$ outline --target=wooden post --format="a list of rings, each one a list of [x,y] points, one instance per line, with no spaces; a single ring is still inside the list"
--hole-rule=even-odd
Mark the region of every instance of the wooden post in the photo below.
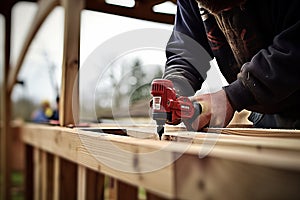
[[[41,170],[41,154],[39,149],[38,148],[34,148],[33,152],[34,164],[34,200],[38,200],[42,199],[41,196],[42,187]]]
[[[61,126],[71,125],[69,124],[75,125],[79,120],[79,85],[78,81],[79,63],[80,39],[80,25],[81,11],[84,7],[84,0],[77,0],[76,3],[71,0],[62,0],[61,4],[65,9],[64,42],[63,60],[62,69],[62,77],[61,92],[60,109],[59,117]]]
[[[1,171],[2,181],[1,179],[2,184],[1,185],[0,198],[7,200],[11,199],[11,195],[10,191],[11,185],[11,164],[10,160],[11,156],[10,153],[10,149],[12,141],[12,137],[10,124],[11,116],[11,107],[10,94],[7,89],[8,85],[8,77],[10,65],[10,52],[11,46],[10,42],[11,38],[11,11],[10,9],[5,17],[5,58],[5,62],[3,76],[4,74],[2,93],[2,98],[1,113],[3,122],[3,126],[1,134]]]
[[[47,170],[46,174],[47,178],[46,177],[47,182],[46,193],[46,199],[51,200],[55,199],[54,198],[54,156],[52,154],[46,153],[47,161]]]
[[[56,155],[55,157],[54,155],[53,174],[53,200],[57,200],[59,199],[59,195],[60,179],[59,181],[60,173],[60,158]]]
[[[77,196],[78,200],[85,200],[86,194],[86,176],[87,172],[86,168],[80,165],[78,165],[78,169],[76,170],[78,170],[77,174],[78,172],[77,188]]]
[[[98,172],[88,169],[87,170],[87,174],[86,179],[87,177],[86,184],[87,182],[86,191],[86,200],[103,200],[104,198],[104,182],[105,176],[102,174]]]
[[[33,156],[33,147],[29,145],[26,145],[25,148],[25,198],[26,200],[30,200],[33,199],[34,185],[33,181],[34,177],[34,172],[33,167],[34,169]]]
[[[117,200],[127,200],[125,199],[137,200],[138,198],[138,188],[134,186],[128,184],[121,181],[117,181]]]
[[[76,199],[77,193],[77,166],[76,164],[71,162],[64,159],[60,159],[60,178],[59,195],[59,199],[63,200],[64,199]]]

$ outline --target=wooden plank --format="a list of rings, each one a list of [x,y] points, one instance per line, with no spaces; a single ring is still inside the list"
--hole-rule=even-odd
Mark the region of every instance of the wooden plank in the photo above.
[[[46,193],[46,199],[51,200],[55,199],[54,198],[54,156],[52,154],[46,153],[47,155],[47,159],[46,163],[47,167],[46,178],[47,182]]]
[[[33,147],[29,145],[26,145],[25,150],[25,171],[25,186],[24,184],[25,190],[25,198],[26,200],[30,200],[34,199],[33,195],[34,187],[34,168]]]
[[[41,171],[41,200],[47,200],[47,193],[50,191],[47,191],[48,187],[47,188],[48,184],[47,175],[48,175],[47,173],[48,169],[47,162],[47,153],[45,151],[41,151],[40,153],[41,159],[41,167],[40,165]]]
[[[210,143],[210,144],[226,146],[235,146],[246,147],[259,150],[270,149],[290,150],[299,151],[300,149],[300,139],[294,139],[289,137],[285,138],[258,137],[248,136],[233,135],[221,134],[210,133],[198,132],[186,132],[179,131],[177,132],[168,132],[165,134],[165,138],[171,141],[184,142],[196,144]]]
[[[24,60],[27,52],[30,46],[30,45],[38,31],[42,24],[45,20],[47,17],[56,6],[60,4],[58,0],[40,0],[38,6],[39,4],[38,10],[35,16],[28,33],[21,49],[21,51],[17,59],[16,66],[13,67],[9,74],[8,90],[10,94],[11,93],[16,82],[18,77],[18,75]]]
[[[64,159],[60,159],[60,179],[59,177],[60,182],[59,195],[59,199],[70,199],[75,200],[77,195],[77,165],[69,161]]]
[[[236,135],[250,136],[265,137],[285,137],[296,138],[300,138],[300,130],[290,129],[277,129],[251,128],[209,128],[204,130],[206,132],[218,133]]]
[[[286,170],[282,170],[238,162],[232,162],[228,160],[222,159],[207,158],[201,159],[194,155],[187,155],[185,154],[178,159],[175,164],[176,184],[177,199],[193,199],[197,196],[197,199],[274,199],[299,199],[300,195],[299,191],[300,177],[300,171],[294,172]]]
[[[87,178],[86,183],[87,181],[86,192],[86,200],[103,200],[104,198],[104,186],[105,188],[104,181],[105,177],[103,174],[87,168]]]
[[[254,143],[256,138],[240,136],[221,135],[220,139],[220,144],[216,143],[210,143],[206,141],[213,134],[203,133],[202,143],[196,144],[178,142],[147,140],[89,132],[81,132],[80,130],[55,127],[47,127],[39,125],[28,125],[24,127],[23,135],[25,142],[34,145],[87,167],[116,178],[125,182],[129,180],[132,185],[144,187],[148,191],[157,195],[163,198],[173,198],[189,195],[184,191],[189,191],[189,185],[181,185],[181,192],[177,192],[179,186],[175,187],[175,183],[178,184],[174,176],[184,172],[183,167],[179,170],[176,170],[176,161],[174,165],[174,160],[186,156],[192,156],[192,161],[183,161],[184,165],[188,165],[187,171],[192,171],[200,166],[207,165],[207,159],[219,164],[231,173],[235,170],[243,172],[241,166],[250,166],[248,170],[253,169],[253,170],[262,169],[268,173],[269,170],[275,170],[275,172],[270,174],[274,175],[276,180],[287,177],[293,179],[291,182],[296,183],[299,179],[298,175],[300,171],[300,159],[299,140],[272,138],[257,138],[265,143],[265,147],[261,148],[254,148],[253,143],[240,145],[236,142],[252,138],[251,142]],[[199,159],[199,154],[206,149],[205,159]],[[230,145],[225,144],[230,142],[228,138],[235,139],[236,144]],[[288,185],[281,185],[283,191],[289,191]],[[271,175],[264,180],[264,184],[273,179]],[[166,161],[170,162],[159,168],[161,162]],[[291,175],[286,176],[286,171],[289,174],[295,174],[294,180]],[[219,180],[215,177],[209,181],[216,181]],[[227,165],[231,165],[233,169],[226,168]],[[151,152],[159,152],[150,156]],[[260,174],[254,174],[260,179]],[[247,174],[242,178],[247,179]],[[254,181],[251,176],[249,180]],[[248,172],[249,176],[253,175]],[[279,148],[275,148],[277,144]],[[291,148],[287,147],[291,144]]]
[[[42,189],[41,172],[41,158],[40,151],[36,146],[33,150],[34,166],[34,200],[40,200],[42,198],[41,193]]]
[[[86,168],[80,165],[79,165],[77,169],[78,170],[77,174],[78,178],[77,183],[77,196],[78,200],[85,200],[86,198],[86,183],[87,175]]]
[[[119,136],[103,135],[90,132],[85,132],[75,129],[37,125],[31,125],[29,124],[23,127],[23,140],[27,143],[39,147],[44,150],[83,166],[101,173],[118,179],[122,181],[126,181],[130,180],[134,185],[138,185],[146,189],[150,188],[152,192],[156,192],[162,196],[168,198],[172,198],[174,193],[172,184],[173,180],[173,176],[172,172],[173,168],[172,162],[173,158],[173,152],[163,150],[158,152],[164,145],[168,145],[167,141],[162,147],[160,141],[153,146],[146,146],[152,143],[147,140],[138,140],[134,138]],[[151,161],[153,159],[163,161],[157,163]],[[145,171],[148,173],[143,173]]]
[[[138,188],[122,181],[117,181],[117,200],[128,200],[126,199],[137,200],[138,198]]]
[[[54,155],[54,159],[53,172],[53,200],[59,200],[60,186],[60,158],[56,155]]]
[[[72,0],[61,0],[61,3],[65,10],[64,20],[64,46],[63,55],[62,72],[61,93],[59,115],[60,126],[74,125],[79,123],[79,85],[78,81],[79,63],[80,41],[80,26],[81,12],[84,7],[84,0],[77,0],[75,4]]]

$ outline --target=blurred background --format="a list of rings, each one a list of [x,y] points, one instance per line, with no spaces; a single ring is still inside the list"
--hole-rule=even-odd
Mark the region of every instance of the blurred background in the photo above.
[[[150,84],[153,78],[161,77],[165,61],[165,52],[161,49],[149,49],[126,53],[122,56],[116,55],[113,49],[98,56],[96,64],[88,67],[88,71],[84,69],[88,64],[89,56],[104,43],[123,33],[140,29],[151,28],[169,30],[171,34],[172,26],[165,24],[152,22],[98,12],[88,11],[82,11],[81,22],[81,37],[80,60],[80,67],[83,72],[84,76],[80,76],[80,117],[82,121],[101,121],[112,118],[112,107],[116,108],[120,111],[114,113],[115,117],[127,117],[122,110],[127,110],[130,105],[130,115],[140,117],[148,117],[148,109],[139,109],[149,105],[150,96],[149,89]],[[61,71],[63,48],[63,20],[64,12],[62,8],[57,7],[46,20],[34,40],[25,59],[24,63],[19,76],[20,83],[13,89],[13,117],[27,121],[31,121],[34,111],[40,107],[43,103],[48,102],[51,108],[56,109],[57,106],[56,99],[59,95],[61,80]],[[37,3],[21,2],[15,5],[12,18],[13,22],[12,27],[12,50],[11,57],[13,66],[21,49],[21,45],[24,40],[31,23],[37,10]],[[3,69],[3,54],[4,24],[3,17],[0,15],[0,65],[2,71]],[[157,12],[175,13],[177,6],[169,1],[155,8]],[[134,1],[126,0],[108,0],[107,3],[116,4],[129,7],[134,6]],[[106,65],[108,59],[119,57],[109,66]],[[95,83],[98,83],[97,90],[95,91]],[[168,38],[162,38],[166,43]],[[98,73],[105,70],[104,74]],[[1,85],[3,79],[1,74]]]

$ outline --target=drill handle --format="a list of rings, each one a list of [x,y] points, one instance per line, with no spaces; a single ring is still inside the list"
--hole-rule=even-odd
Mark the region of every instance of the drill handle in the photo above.
[[[193,102],[194,112],[193,116],[189,119],[188,120],[189,123],[192,123],[202,112],[202,108],[201,104],[197,102]]]

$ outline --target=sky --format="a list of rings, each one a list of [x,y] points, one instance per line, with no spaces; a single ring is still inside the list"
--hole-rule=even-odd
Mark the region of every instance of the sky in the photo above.
[[[25,59],[19,78],[25,81],[25,86],[16,86],[13,93],[13,100],[26,96],[33,99],[38,102],[44,99],[49,99],[53,102],[56,95],[52,85],[51,77],[48,72],[50,71],[54,72],[55,84],[60,84],[61,68],[63,44],[63,9],[58,7],[50,15],[39,31],[33,42]],[[134,30],[138,30],[148,28],[165,29],[171,31],[173,25],[168,25],[140,20],[97,12],[87,11],[82,11],[81,22],[81,35],[80,64],[83,65],[92,52],[104,43],[123,33]],[[12,65],[16,64],[16,59],[21,49],[21,45],[33,19],[37,8],[36,4],[30,3],[24,3],[16,5],[13,11],[12,42]],[[163,65],[165,61],[164,51],[160,50],[157,52],[153,52],[153,56],[143,56],[141,52],[136,53],[137,58],[142,56],[143,64],[159,64]],[[91,72],[90,75],[98,75]],[[101,58],[98,62],[101,63]]]

